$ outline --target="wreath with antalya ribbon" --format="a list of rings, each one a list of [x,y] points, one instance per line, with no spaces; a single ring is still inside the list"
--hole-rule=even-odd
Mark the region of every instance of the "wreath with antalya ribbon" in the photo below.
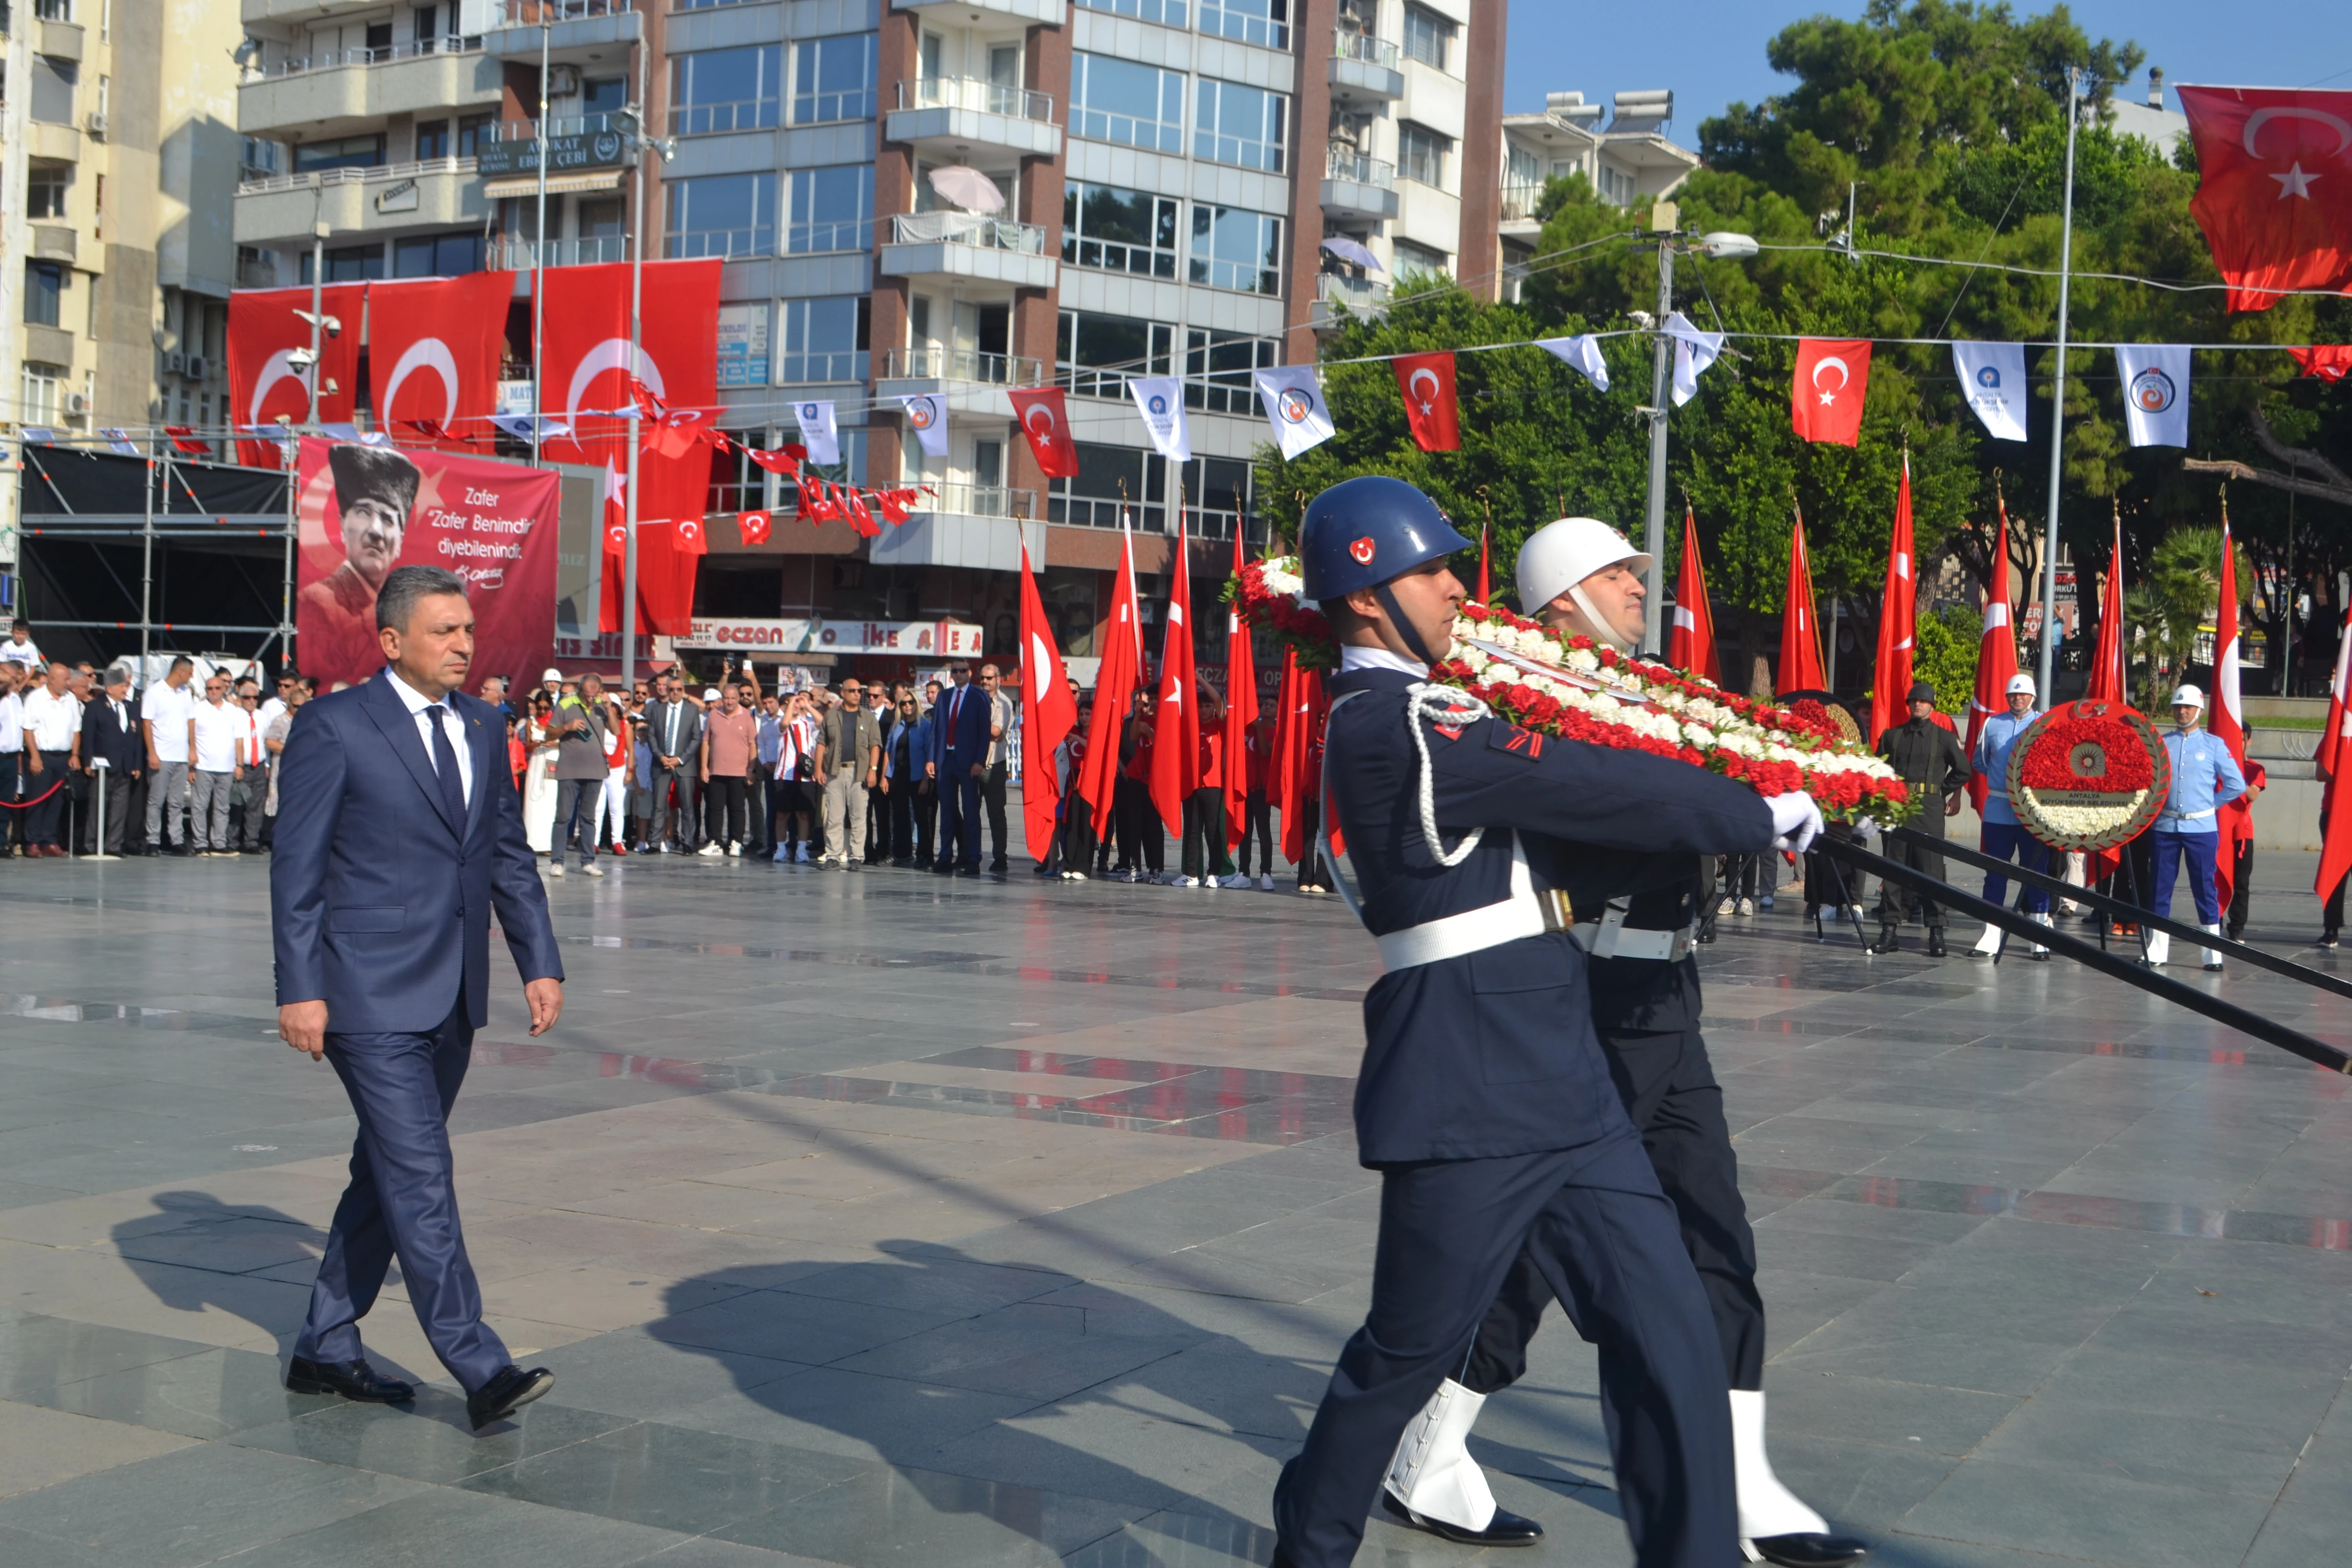
[[[1453,651],[1432,670],[1433,680],[1465,689],[1508,721],[1548,735],[1672,758],[1743,782],[1764,796],[1807,790],[1828,816],[1899,822],[1918,809],[1891,765],[1846,735],[1818,700],[1797,710],[1752,700],[1657,663],[1636,659],[1579,635],[1567,637],[1497,606],[1465,605],[1454,627]],[[1295,653],[1300,668],[1327,669],[1338,663],[1336,638],[1326,617],[1300,598],[1304,582],[1295,556],[1251,562],[1227,586],[1226,595],[1251,621]]]
[[[2070,851],[2107,850],[2137,836],[2159,815],[2169,791],[2169,754],[2147,717],[2124,704],[2087,699],[2058,706],[2031,725],[2011,752],[2007,781],[2009,798],[2021,822],[2042,842]]]

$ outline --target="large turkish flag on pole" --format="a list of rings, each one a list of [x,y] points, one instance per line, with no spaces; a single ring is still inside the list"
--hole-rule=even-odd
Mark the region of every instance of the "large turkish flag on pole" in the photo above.
[[[2122,704],[2128,702],[2124,637],[2126,614],[2122,579],[2123,561],[2119,513],[2115,520],[2110,561],[2102,587],[2100,622],[2094,656],[2087,676],[2084,698]]]
[[[1965,741],[1965,752],[1973,761],[1977,743],[1987,719],[2005,710],[2007,683],[2017,672],[2014,637],[2011,622],[2010,577],[2007,551],[2007,522],[2004,501],[1999,504],[1999,524],[1990,584],[1983,613],[1979,654]],[[1969,788],[1975,808],[1981,814],[1989,787],[1985,775],[1972,772]]]
[[[1279,691],[1281,708],[1277,717],[1269,802],[1282,811],[1282,852],[1287,859],[1302,865],[1312,851],[1322,795],[1321,765],[1323,730],[1329,704],[1321,672],[1298,667],[1295,650],[1286,650]]]
[[[1250,626],[1236,602],[1228,606],[1226,704],[1223,732],[1223,782],[1226,824],[1226,848],[1229,853],[1239,847],[1246,832],[1250,739],[1259,711]],[[1239,529],[1235,533],[1233,572],[1237,582],[1244,565]]]
[[[1070,432],[1065,391],[1057,386],[1029,391],[1012,391],[1007,393],[1018,421],[1043,473],[1049,478],[1075,478],[1079,472],[1078,453]]]
[[[1782,692],[1822,689],[1825,685],[1815,614],[1815,603],[1803,539],[1801,510],[1795,518],[1785,595],[1782,634],[1776,690]]]
[[[1056,773],[1056,752],[1076,723],[1076,710],[1061,658],[1030,564],[1024,539],[1022,549],[1021,650],[1021,706],[1024,819],[1030,856],[1042,864],[1048,860],[1063,785]]]
[[[1171,595],[1165,626],[1153,724],[1153,745],[1149,781],[1150,797],[1168,831],[1182,838],[1182,805],[1200,786],[1201,752],[1198,689],[1194,656],[1187,541],[1181,517],[1171,563]]]
[[[1791,420],[1796,435],[1810,441],[1857,446],[1864,409],[1872,345],[1870,340],[1827,340],[1800,339],[1791,386]]]
[[[1721,677],[1711,616],[1696,534],[1694,516],[1686,505],[1682,559],[1678,575],[1668,655],[1668,664],[1687,673],[1720,683]]]
[[[456,278],[374,283],[368,291],[370,380],[376,423],[402,444],[426,442],[452,450],[491,451],[501,352],[515,279],[511,272],[488,271]]]
[[[1867,742],[1874,749],[1886,731],[1908,718],[1907,698],[1914,678],[1916,602],[1916,578],[1911,489],[1906,452],[1902,471],[1883,591]]]
[[[289,361],[289,354],[310,348],[312,326],[295,312],[311,310],[311,289],[295,288],[233,292],[230,298],[226,358],[230,390],[229,422],[237,428],[271,425],[281,414],[299,426],[310,419],[310,376]],[[364,284],[342,284],[322,289],[320,310],[339,322],[338,333],[320,332],[321,385],[318,416],[322,423],[347,424],[353,420],[357,358],[366,292]],[[240,460],[250,466],[278,467],[277,446],[266,440],[240,441]]]
[[[1123,557],[1109,616],[1097,626],[1095,637],[1099,658],[1084,755],[1073,786],[1090,809],[1094,834],[1097,841],[1109,826],[1116,785],[1121,771],[1120,746],[1140,668],[1141,642],[1131,535],[1125,532],[1122,514]]]
[[[2227,303],[2231,310],[2266,310],[2281,297],[2271,289],[2340,289],[2352,281],[2352,91],[2190,87],[2178,89],[2199,159],[2200,184],[2190,207],[2223,278],[2231,286]]]
[[[2233,543],[2224,513],[2215,644],[2213,689],[2210,696],[2208,726],[2214,736],[2225,742],[2242,776],[2247,776],[2242,711],[2238,593]],[[2224,910],[2232,899],[2237,844],[2252,837],[2251,804],[2242,797],[2221,805],[2217,813],[2221,838],[2216,870],[2217,892]]]
[[[1451,352],[1400,355],[1392,363],[1412,434],[1423,451],[1453,451],[1460,449],[1454,354]]]

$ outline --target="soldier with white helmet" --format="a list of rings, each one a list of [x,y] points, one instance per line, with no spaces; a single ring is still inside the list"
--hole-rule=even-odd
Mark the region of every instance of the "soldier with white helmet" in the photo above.
[[[2048,871],[2047,847],[2019,821],[2007,792],[2011,752],[2026,731],[2042,716],[2035,708],[2036,688],[2032,676],[2021,672],[2011,676],[2006,687],[2006,712],[1989,716],[1980,731],[1971,762],[1973,770],[1985,777],[1987,792],[1981,814],[1980,850],[1986,855],[2035,872]],[[2021,889],[2022,908],[2037,924],[2052,924],[2048,893],[2028,885]],[[2009,879],[1999,872],[1988,872],[1981,897],[1998,906],[2006,900]],[[1988,923],[1974,951],[1979,955],[1991,955],[2000,949],[2000,931]],[[2034,943],[2029,956],[2046,961],[2049,949]]]
[[[2227,744],[2201,727],[2205,697],[2195,685],[2182,685],[2171,697],[2176,726],[2162,735],[2172,766],[2167,803],[2150,831],[2152,869],[2147,908],[2158,916],[2169,917],[2175,880],[2184,861],[2189,872],[2198,923],[2209,934],[2220,936],[2221,917],[2216,879],[2219,837],[2218,808],[2245,794],[2246,782]],[[2147,963],[2160,967],[2168,961],[2169,935],[2152,931],[2147,936]],[[2202,966],[2218,970],[2223,966],[2220,952],[2207,949]]]

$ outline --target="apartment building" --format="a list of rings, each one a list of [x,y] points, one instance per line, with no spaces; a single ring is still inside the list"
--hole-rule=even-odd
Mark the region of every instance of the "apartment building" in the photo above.
[[[7,89],[0,111],[0,292],[16,297],[0,310],[0,374],[10,378],[9,429],[84,437],[168,422],[211,423],[225,398],[226,304],[234,268],[228,219],[236,142],[233,58],[241,33],[231,0],[189,0],[166,5],[123,0],[23,0],[0,9]],[[16,563],[16,474],[0,476],[0,564]]]
[[[1502,116],[1503,170],[1498,225],[1505,279],[1502,297],[1514,299],[1541,226],[1535,210],[1549,179],[1580,174],[1602,200],[1625,207],[1641,199],[1671,195],[1698,164],[1698,153],[1674,142],[1665,132],[1674,114],[1674,94],[1668,89],[1619,91],[1607,108],[1577,90],[1549,92],[1544,110]]]

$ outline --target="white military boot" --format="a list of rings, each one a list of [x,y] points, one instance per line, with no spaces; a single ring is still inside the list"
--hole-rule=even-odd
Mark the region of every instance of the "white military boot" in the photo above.
[[[1973,950],[1974,955],[1991,956],[2000,951],[2002,934],[2000,929],[1987,922]]]
[[[2032,959],[2047,961],[2051,951],[2046,945],[2037,942],[2031,946],[2029,955]],[[2052,913],[2045,911],[2032,914],[2030,918],[2035,924],[2046,928],[2053,928],[2053,918]]]
[[[1449,1377],[1408,1425],[1399,1443],[1385,1480],[1383,1500],[1388,1511],[1401,1521],[1458,1543],[1483,1545],[1528,1545],[1540,1540],[1543,1532],[1538,1523],[1497,1508],[1481,1468],[1466,1452],[1466,1438],[1486,1398]]]
[[[2151,967],[2163,968],[2168,962],[2170,938],[2168,933],[2159,931],[2147,932],[2145,963]]]
[[[1730,1390],[1739,1539],[1748,1561],[1828,1565],[1853,1562],[1867,1553],[1865,1542],[1834,1533],[1822,1516],[1788,1489],[1773,1471],[1765,1445],[1765,1395],[1761,1391]]]
[[[2218,949],[2210,947],[2203,950],[2201,964],[2204,969],[2217,971],[2224,967],[2223,956]],[[2218,923],[2201,925],[2200,929],[2210,936],[2221,938],[2223,927]]]

